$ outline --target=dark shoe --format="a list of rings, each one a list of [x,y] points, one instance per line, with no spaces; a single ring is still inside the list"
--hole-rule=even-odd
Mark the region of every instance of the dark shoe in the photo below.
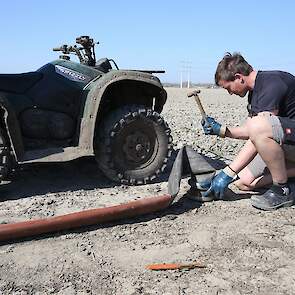
[[[271,188],[267,190],[264,194],[260,195],[255,195],[251,197],[251,203],[253,207],[263,210],[275,210],[282,207],[289,207],[293,205],[294,201],[294,193],[291,192],[287,194],[284,194],[284,192],[279,192],[278,190],[274,189],[274,185]]]

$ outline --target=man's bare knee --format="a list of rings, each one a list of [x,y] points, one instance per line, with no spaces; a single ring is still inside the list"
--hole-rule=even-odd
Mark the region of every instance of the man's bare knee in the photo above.
[[[252,142],[254,142],[259,138],[263,137],[267,137],[271,138],[273,137],[271,124],[270,123],[266,116],[258,116],[251,118],[247,124],[247,125],[249,137]]]

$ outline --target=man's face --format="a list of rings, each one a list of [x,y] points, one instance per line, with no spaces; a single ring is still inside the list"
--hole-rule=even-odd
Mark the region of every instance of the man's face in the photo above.
[[[244,97],[247,93],[249,89],[248,88],[242,76],[237,76],[234,81],[230,81],[222,80],[219,81],[219,86],[220,86],[227,90],[230,95],[235,94],[241,96],[239,97]]]

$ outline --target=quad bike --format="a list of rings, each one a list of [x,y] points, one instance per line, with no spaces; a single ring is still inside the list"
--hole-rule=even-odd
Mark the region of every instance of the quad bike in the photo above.
[[[85,156],[95,156],[99,167],[106,176],[112,180],[127,184],[136,184],[147,183],[156,178],[165,168],[172,149],[172,140],[169,127],[160,114],[166,101],[167,95],[159,79],[152,74],[164,71],[120,70],[114,60],[103,58],[96,61],[94,48],[95,44],[93,40],[87,36],[81,36],[76,39],[77,46],[64,45],[52,50],[63,52],[59,59],[49,63],[34,72],[19,74],[0,74],[0,179],[4,180],[12,169],[21,164],[40,162],[57,162],[68,161]],[[80,63],[70,61],[69,53],[77,56]]]

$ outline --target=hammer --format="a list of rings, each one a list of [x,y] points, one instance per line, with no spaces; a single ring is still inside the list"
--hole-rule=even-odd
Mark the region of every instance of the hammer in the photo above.
[[[192,97],[193,95],[201,113],[202,118],[206,123],[207,119],[207,116],[201,102],[199,97],[198,94],[202,91],[198,90],[194,90],[194,91],[188,93],[187,96],[188,97]],[[214,197],[211,192],[206,195],[206,194],[208,190],[206,191],[200,191],[199,193],[202,200],[203,201],[210,201],[215,198]],[[211,184],[210,187],[209,189],[211,189]]]
[[[198,106],[201,113],[202,119],[206,121],[207,120],[207,116],[202,105],[202,104],[198,95],[201,91],[199,90],[195,90],[193,91],[188,93],[187,96],[187,97],[191,97],[194,96],[194,98]]]

